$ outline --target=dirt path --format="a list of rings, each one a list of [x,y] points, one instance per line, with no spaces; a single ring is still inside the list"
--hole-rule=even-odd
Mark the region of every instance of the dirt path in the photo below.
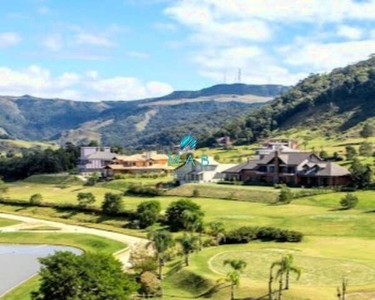
[[[80,226],[76,225],[72,225],[51,221],[44,220],[35,218],[16,215],[0,213],[0,218],[10,219],[20,221],[24,223],[0,228],[0,232],[16,232],[22,230],[22,232],[28,232],[27,228],[28,229],[32,229],[33,227],[44,226],[49,226],[54,227],[60,229],[58,230],[34,231],[30,230],[29,232],[37,233],[38,232],[56,232],[88,234],[94,235],[106,238],[125,243],[128,247],[115,253],[115,256],[123,263],[126,268],[129,267],[130,250],[132,246],[137,244],[141,244],[145,245],[148,241],[144,239],[123,234],[108,231]]]

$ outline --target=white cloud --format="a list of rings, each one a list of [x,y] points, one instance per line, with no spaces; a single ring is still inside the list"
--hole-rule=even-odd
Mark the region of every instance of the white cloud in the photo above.
[[[363,32],[360,28],[344,25],[342,25],[337,28],[337,34],[338,36],[353,40],[357,40],[361,38],[363,36]]]
[[[21,42],[21,38],[20,35],[14,32],[4,32],[0,33],[0,48],[4,48],[14,46],[20,43]]]
[[[305,1],[297,0],[253,0],[249,1],[239,0],[182,0],[175,3],[168,8],[167,13],[172,13],[179,16],[181,22],[184,15],[186,20],[191,17],[194,19],[208,15],[213,16],[218,19],[228,19],[232,18],[249,19],[253,18],[266,21],[291,23],[292,22],[308,22],[312,23],[325,22],[341,22],[347,19],[375,19],[375,0],[362,1],[350,0],[309,0]],[[192,14],[200,11],[205,13],[204,14],[192,16]],[[189,23],[189,20],[184,21]]]
[[[193,0],[191,1],[181,1],[169,7],[165,11],[165,13],[176,20],[180,23],[192,29],[194,33],[191,40],[213,44],[231,44],[236,40],[259,41],[269,40],[272,35],[271,31],[266,22],[256,19],[226,18],[216,13],[214,8],[216,2],[212,3],[206,0],[200,1]]]
[[[145,52],[135,51],[127,51],[126,53],[125,51],[125,56],[132,58],[142,59],[146,59],[150,58],[150,54]]]
[[[40,97],[59,98],[64,98],[76,100],[96,101],[101,100],[130,100],[144,98],[161,96],[172,92],[172,87],[166,83],[153,81],[145,82],[134,77],[127,77],[121,76],[110,78],[101,78],[97,71],[88,71],[83,74],[71,73],[64,73],[59,76],[53,76],[49,70],[36,65],[33,65],[25,69],[17,70],[5,67],[0,67],[0,94],[5,95],[14,95],[18,96],[28,94]]]
[[[77,33],[74,38],[74,42],[77,44],[82,45],[88,45],[105,47],[109,48],[114,47],[114,43],[113,43],[107,38],[106,37],[91,33]]]
[[[152,25],[152,26],[154,29],[162,31],[168,31],[173,32],[177,31],[177,27],[176,25],[172,23],[161,22],[157,22]]]
[[[236,47],[212,50],[207,50],[192,57],[199,67],[198,73],[202,76],[209,78],[218,82],[223,82],[225,76],[228,83],[237,82],[238,74],[238,70],[241,69],[242,73],[242,82],[252,84],[265,84],[269,83],[290,85],[307,76],[307,73],[299,72],[294,74],[289,72],[287,69],[279,66],[258,47],[252,46],[248,47]]]
[[[61,37],[59,36],[50,36],[46,38],[45,38],[43,42],[43,45],[48,49],[52,51],[57,51],[61,50],[62,46],[63,46]]]
[[[353,41],[337,43],[315,43],[297,44],[282,50],[285,57],[285,62],[291,65],[306,67],[315,72],[321,72],[328,71],[334,68],[341,67],[367,58],[370,54],[375,53],[375,40],[364,40],[362,41]]]

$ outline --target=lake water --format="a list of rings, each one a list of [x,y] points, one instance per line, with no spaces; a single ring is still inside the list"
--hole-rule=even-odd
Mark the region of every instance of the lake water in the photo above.
[[[45,257],[54,253],[57,251],[69,251],[79,255],[83,252],[79,249],[69,247],[45,245],[0,245],[0,297],[4,295],[8,291],[18,285],[38,272],[40,268],[38,258]]]

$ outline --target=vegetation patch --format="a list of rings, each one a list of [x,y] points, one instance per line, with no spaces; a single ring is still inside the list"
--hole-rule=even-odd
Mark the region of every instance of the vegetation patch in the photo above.
[[[46,184],[67,185],[81,185],[85,182],[76,176],[72,175],[47,174],[43,175],[33,175],[29,177],[24,180],[26,182],[33,183]]]
[[[167,195],[187,197],[191,197],[195,196],[194,193],[198,194],[200,198],[201,197],[224,199],[236,200],[254,202],[258,202],[271,203],[277,201],[279,191],[271,187],[261,187],[239,186],[222,185],[208,184],[185,184],[185,185],[175,188],[171,190],[166,193]]]
[[[369,265],[364,264],[352,261],[321,257],[316,257],[301,255],[297,253],[293,253],[296,264],[302,268],[302,275],[298,282],[299,284],[308,285],[334,285],[341,281],[344,275],[351,283],[351,285],[362,285],[375,283],[375,268]],[[244,269],[243,276],[253,279],[266,282],[269,275],[269,266],[275,261],[279,260],[282,255],[289,252],[282,249],[266,249],[259,251],[223,252],[217,255],[210,261],[211,267],[215,272],[222,274],[226,274],[230,268],[223,266],[223,262],[227,259],[240,259],[246,261],[251,268]],[[296,282],[292,276],[291,282]]]

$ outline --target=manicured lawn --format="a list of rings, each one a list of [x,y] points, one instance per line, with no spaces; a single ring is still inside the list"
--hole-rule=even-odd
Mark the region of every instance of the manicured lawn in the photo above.
[[[18,224],[21,222],[13,220],[5,219],[0,219],[0,227],[4,227]]]
[[[298,282],[292,277],[290,290],[284,292],[285,299],[290,300],[295,299],[336,300],[336,286],[340,285],[343,274],[349,279],[349,292],[365,291],[375,289],[375,258],[372,250],[375,246],[375,240],[352,238],[310,237],[301,243],[295,244],[287,243],[255,242],[245,245],[230,245],[208,248],[197,254],[191,254],[191,267],[183,267],[180,273],[191,279],[200,276],[207,281],[194,280],[196,288],[186,286],[185,288],[174,281],[174,275],[166,279],[167,299],[173,299],[173,295],[178,295],[186,297],[192,297],[198,294],[202,294],[215,285],[219,286],[212,295],[212,299],[228,299],[230,291],[225,282],[219,283],[229,269],[223,267],[223,260],[227,258],[232,259],[244,259],[248,265],[242,276],[241,285],[236,291],[236,297],[259,297],[267,293],[267,285],[270,266],[275,260],[279,260],[283,253],[292,253],[295,258],[295,263],[302,268],[302,277]],[[206,291],[199,290],[200,283],[204,287]],[[277,288],[276,282],[273,289]]]

